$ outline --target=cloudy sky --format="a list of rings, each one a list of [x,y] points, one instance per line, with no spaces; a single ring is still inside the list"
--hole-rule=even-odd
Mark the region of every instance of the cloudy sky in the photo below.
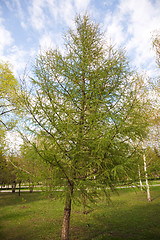
[[[61,47],[63,40],[63,35],[67,30],[68,28],[73,26],[73,21],[76,14],[85,12],[87,10],[93,20],[100,23],[101,29],[106,32],[106,37],[119,47],[125,47],[127,53],[132,65],[136,66],[139,72],[146,71],[150,76],[155,75],[156,71],[155,55],[152,46],[152,37],[156,31],[160,31],[160,0],[0,0],[0,60],[8,61],[13,65],[14,73],[17,75],[21,74],[27,63],[33,61],[40,48],[45,49],[49,47]]]

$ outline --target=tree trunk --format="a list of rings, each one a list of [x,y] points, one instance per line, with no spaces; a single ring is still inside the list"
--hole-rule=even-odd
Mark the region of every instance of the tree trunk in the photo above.
[[[64,210],[64,215],[63,220],[62,231],[61,240],[69,240],[69,229],[70,221],[71,207],[71,203],[73,190],[73,186],[70,184],[68,187],[68,192],[66,196],[66,200]]]
[[[12,193],[15,193],[16,188],[16,184],[15,180],[12,184]]]
[[[145,154],[143,154],[144,168],[146,182],[147,192],[147,199],[150,203],[151,201],[150,190],[148,181],[147,170],[146,159]]]
[[[143,185],[141,179],[140,166],[138,164],[138,171],[140,184],[141,192],[143,189]]]
[[[31,194],[33,192],[34,184],[29,182],[29,188]]]
[[[83,210],[83,214],[86,214],[86,197],[84,193],[82,193],[82,200]]]
[[[21,180],[19,183],[19,197],[20,195],[21,184]]]

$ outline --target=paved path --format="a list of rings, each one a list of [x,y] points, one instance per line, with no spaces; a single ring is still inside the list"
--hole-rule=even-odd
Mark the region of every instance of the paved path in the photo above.
[[[141,186],[139,185],[137,186],[135,185],[131,186],[119,186],[114,188],[119,189],[132,188],[136,188]],[[0,190],[0,193],[6,192],[7,193],[12,192],[12,188],[11,190]],[[25,189],[27,190],[22,189],[21,191],[20,189],[20,192],[30,192],[30,190]],[[152,184],[154,185],[150,185],[150,187],[155,186],[153,187],[160,186],[160,184]],[[41,192],[44,190],[38,190],[34,189],[33,192]],[[19,190],[18,187],[15,192],[17,192],[15,193],[19,192]],[[56,191],[64,191],[62,190],[53,190]],[[143,185],[143,187],[146,187],[146,185]],[[111,188],[106,188],[109,189]]]

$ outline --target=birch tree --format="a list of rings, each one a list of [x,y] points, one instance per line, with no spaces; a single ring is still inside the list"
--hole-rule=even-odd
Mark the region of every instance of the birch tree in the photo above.
[[[143,155],[144,169],[145,177],[147,192],[147,199],[150,203],[151,202],[150,187],[149,188],[148,177],[147,169],[146,156],[144,151]]]
[[[139,181],[141,192],[143,190],[143,186],[141,178],[141,173],[139,163],[138,166],[138,171]]]
[[[141,100],[143,93],[143,80],[135,73],[130,69],[128,61],[123,51],[114,49],[111,45],[107,45],[98,24],[93,23],[87,15],[75,17],[75,28],[68,31],[64,39],[64,52],[62,53],[57,49],[55,50],[51,49],[37,57],[34,72],[34,76],[31,78],[32,88],[31,92],[26,88],[23,89],[22,95],[19,99],[25,115],[26,133],[43,140],[41,145],[33,144],[35,150],[43,160],[49,163],[54,170],[56,181],[64,187],[65,203],[61,240],[69,240],[69,229],[72,199],[83,195],[86,199],[91,199],[96,194],[98,186],[107,186],[112,187],[113,182],[120,176],[127,176],[131,170],[132,157],[135,151],[135,147],[132,143],[141,139],[145,136],[148,124],[148,110],[147,103]]]

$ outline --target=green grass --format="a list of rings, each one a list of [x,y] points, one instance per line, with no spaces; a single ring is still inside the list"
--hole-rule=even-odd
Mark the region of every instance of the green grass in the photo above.
[[[91,205],[90,212],[86,215],[82,215],[82,207],[80,206],[73,205],[72,209],[70,229],[70,239],[73,240],[125,240],[156,240],[160,239],[160,187],[151,187],[151,194],[153,201],[149,204],[146,199],[146,193],[137,191],[130,189],[125,189],[119,190],[119,195],[115,193],[111,194],[111,201],[110,203],[104,200],[99,200],[96,205]],[[63,202],[58,199],[49,197],[43,193],[21,193],[20,198],[16,192],[15,194],[9,193],[0,193],[0,239],[5,240],[56,240],[60,239],[63,214]]]

